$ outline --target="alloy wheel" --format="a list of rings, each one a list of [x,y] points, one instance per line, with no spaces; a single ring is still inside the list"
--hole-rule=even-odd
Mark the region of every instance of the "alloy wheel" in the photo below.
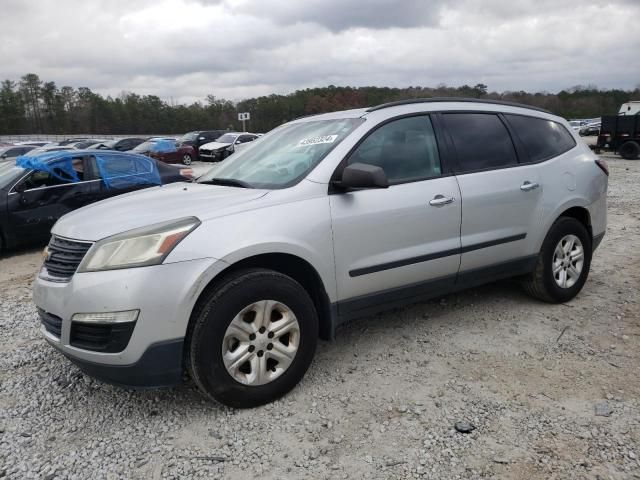
[[[272,300],[263,300],[251,304],[240,311],[232,320],[225,333],[222,345],[223,362],[229,375],[237,381],[243,384],[253,386],[263,385],[272,382],[283,374],[289,367],[295,358],[300,342],[300,328],[298,320],[292,310],[286,305],[280,302]]]
[[[554,280],[559,287],[564,288],[570,288],[577,283],[581,275],[584,264],[584,248],[579,238],[572,233],[563,237],[559,242],[554,250],[552,267]]]

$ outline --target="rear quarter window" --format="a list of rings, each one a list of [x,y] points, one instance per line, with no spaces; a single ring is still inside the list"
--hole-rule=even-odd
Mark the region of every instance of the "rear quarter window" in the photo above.
[[[505,114],[505,117],[514,131],[521,141],[529,156],[530,162],[537,162],[546,160],[560,155],[570,150],[577,145],[573,137],[564,126],[559,123],[549,120],[538,118],[509,114]]]

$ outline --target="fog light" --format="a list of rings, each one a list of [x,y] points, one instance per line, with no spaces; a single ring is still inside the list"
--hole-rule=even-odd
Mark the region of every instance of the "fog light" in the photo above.
[[[72,316],[72,322],[101,323],[120,323],[133,322],[137,320],[139,314],[139,310],[133,310],[114,312],[79,313],[77,313]]]

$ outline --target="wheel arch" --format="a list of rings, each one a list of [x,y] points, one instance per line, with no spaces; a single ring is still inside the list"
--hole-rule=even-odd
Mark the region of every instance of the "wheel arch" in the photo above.
[[[591,219],[591,215],[589,211],[586,207],[574,206],[563,211],[554,221],[554,222],[561,217],[568,217],[573,218],[579,221],[587,230],[589,234],[590,238],[593,238],[593,233]]]
[[[316,268],[300,256],[291,253],[274,252],[270,253],[260,253],[231,262],[215,275],[202,290],[198,296],[192,309],[187,330],[187,337],[190,333],[192,324],[201,302],[231,274],[239,270],[254,268],[263,268],[279,272],[292,278],[302,285],[311,298],[318,314],[319,326],[319,337],[324,340],[329,340],[333,338],[335,324],[332,306],[323,281]]]

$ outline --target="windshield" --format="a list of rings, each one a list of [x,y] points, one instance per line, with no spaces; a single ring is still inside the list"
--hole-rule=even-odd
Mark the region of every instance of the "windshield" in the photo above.
[[[7,187],[12,181],[16,179],[26,171],[24,169],[15,165],[15,161],[11,160],[0,160],[0,188]]]
[[[237,134],[224,134],[215,140],[215,142],[220,143],[231,143],[235,142],[235,141],[239,135]]]
[[[187,141],[193,141],[197,138],[198,134],[198,132],[189,132],[180,137],[176,140],[181,143]]]
[[[248,187],[272,189],[283,188],[293,185],[306,176],[334,148],[354,129],[365,120],[358,118],[347,118],[345,119],[325,120],[286,124],[261,137],[259,141],[229,157],[220,167],[213,169],[198,179],[198,182],[212,182],[222,180],[231,180],[242,183]]]

